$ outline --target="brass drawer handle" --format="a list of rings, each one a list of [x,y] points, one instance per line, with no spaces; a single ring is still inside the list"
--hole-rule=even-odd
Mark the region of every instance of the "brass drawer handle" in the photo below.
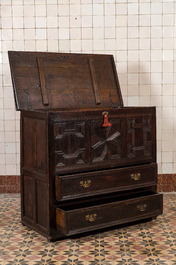
[[[147,205],[145,204],[140,204],[142,205],[137,205],[137,210],[141,212],[143,212],[147,209]]]
[[[86,180],[88,181],[80,181],[80,186],[84,188],[86,188],[90,187],[91,183],[91,180]]]
[[[131,174],[131,179],[137,181],[140,179],[141,175],[141,173],[134,173],[136,174]]]
[[[89,214],[85,216],[86,220],[90,222],[94,222],[96,220],[97,214],[90,214],[89,216]]]

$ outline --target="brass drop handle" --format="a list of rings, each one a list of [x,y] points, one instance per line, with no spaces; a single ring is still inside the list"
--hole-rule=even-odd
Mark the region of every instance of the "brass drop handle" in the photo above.
[[[136,174],[131,174],[131,179],[137,181],[140,179],[141,175],[141,173],[134,173]]]
[[[147,205],[145,204],[140,204],[142,205],[137,205],[137,209],[139,212],[143,212],[147,209]]]
[[[80,186],[84,188],[86,188],[90,187],[91,183],[91,180],[88,180],[84,181],[80,181]]]
[[[85,216],[85,219],[90,222],[94,222],[96,220],[97,214],[96,213],[94,214],[90,214],[89,216],[89,214]]]

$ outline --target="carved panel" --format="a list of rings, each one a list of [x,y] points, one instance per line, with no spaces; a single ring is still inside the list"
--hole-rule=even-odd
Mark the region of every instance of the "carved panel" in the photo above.
[[[151,118],[149,117],[140,117],[138,118],[128,119],[127,122],[127,158],[142,158],[140,159],[147,158],[152,158],[152,137]]]
[[[44,174],[46,173],[46,139],[45,120],[39,119],[35,119],[27,117],[23,117],[23,132],[24,130],[23,139],[23,145],[22,143],[23,149],[23,162],[22,160],[23,166],[27,169],[31,169],[39,171]]]
[[[55,149],[55,166],[56,168],[60,168],[64,167],[87,163],[86,162],[86,143],[85,130],[86,132],[85,126],[85,122],[78,121],[80,122],[70,121],[72,122],[66,121],[68,122],[64,122],[56,123],[54,126]]]
[[[93,121],[91,124],[91,139],[92,159],[92,163],[100,162],[104,162],[110,160],[116,159],[117,160],[121,159],[122,147],[122,133],[121,135],[122,124],[121,126],[122,121],[120,120],[111,120],[111,126],[106,128],[102,128],[102,121]]]

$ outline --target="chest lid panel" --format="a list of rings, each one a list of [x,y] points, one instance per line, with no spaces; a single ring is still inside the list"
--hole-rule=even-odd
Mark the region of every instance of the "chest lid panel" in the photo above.
[[[82,54],[31,52],[23,52],[9,51],[9,58],[13,85],[16,105],[16,110],[59,109],[75,109],[114,108],[123,106],[123,102],[113,56],[109,55]]]

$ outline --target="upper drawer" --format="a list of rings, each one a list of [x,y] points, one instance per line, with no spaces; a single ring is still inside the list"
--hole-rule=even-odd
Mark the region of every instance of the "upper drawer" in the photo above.
[[[71,175],[56,176],[55,182],[56,192],[56,199],[59,201],[69,200],[74,199],[96,195],[98,195],[125,190],[133,189],[155,185],[157,180],[156,181],[157,171],[157,164],[152,164],[148,165],[138,166],[108,170]]]

